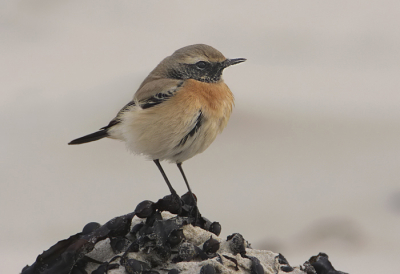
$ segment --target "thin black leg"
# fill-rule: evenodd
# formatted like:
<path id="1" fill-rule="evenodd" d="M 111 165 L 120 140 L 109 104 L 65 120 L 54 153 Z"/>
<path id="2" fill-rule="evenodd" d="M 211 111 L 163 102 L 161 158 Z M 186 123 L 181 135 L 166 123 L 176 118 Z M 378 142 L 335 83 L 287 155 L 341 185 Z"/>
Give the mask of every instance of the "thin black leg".
<path id="1" fill-rule="evenodd" d="M 196 199 L 195 198 L 192 192 L 186 177 L 184 172 L 182 168 L 182 163 L 177 163 L 177 166 L 181 173 L 184 179 L 186 185 L 191 196 L 193 200 L 195 205 L 197 205 Z"/>
<path id="2" fill-rule="evenodd" d="M 177 166 L 181 173 L 184 179 L 184 180 L 189 192 L 192 193 L 191 189 L 189 185 L 186 177 L 184 172 L 182 168 L 182 163 L 177 163 Z"/>
<path id="3" fill-rule="evenodd" d="M 169 188 L 172 195 L 177 195 L 176 191 L 174 190 L 167 177 L 158 159 L 154 160 L 154 161 L 161 173 L 164 179 L 168 186 L 168 188 Z"/>

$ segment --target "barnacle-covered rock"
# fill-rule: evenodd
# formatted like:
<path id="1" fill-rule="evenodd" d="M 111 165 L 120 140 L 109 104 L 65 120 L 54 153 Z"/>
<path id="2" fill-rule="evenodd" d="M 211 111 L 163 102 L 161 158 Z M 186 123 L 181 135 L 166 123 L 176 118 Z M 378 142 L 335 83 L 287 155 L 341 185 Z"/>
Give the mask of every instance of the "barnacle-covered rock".
<path id="1" fill-rule="evenodd" d="M 218 222 L 212 222 L 201 216 L 194 201 L 195 197 L 186 193 L 182 198 L 171 195 L 167 196 L 155 203 L 147 200 L 138 204 L 134 212 L 114 218 L 103 225 L 93 222 L 86 225 L 81 232 L 57 243 L 48 250 L 43 252 L 31 266 L 26 266 L 20 274 L 161 274 L 223 274 L 227 273 L 232 274 L 284 274 L 288 273 L 297 274 L 344 274 L 334 269 L 326 254 L 322 253 L 312 257 L 301 267 L 292 267 L 283 255 L 274 253 L 270 251 L 254 250 L 241 234 L 233 233 L 224 239 L 219 237 L 221 226 Z"/>
<path id="2" fill-rule="evenodd" d="M 215 222 L 211 223 L 211 224 L 208 230 L 209 231 L 216 235 L 217 236 L 219 236 L 221 232 L 221 226 L 219 222 Z"/>
<path id="3" fill-rule="evenodd" d="M 220 242 L 217 240 L 212 238 L 212 235 L 205 243 L 204 241 L 203 247 L 203 251 L 207 254 L 213 254 L 217 252 L 219 250 L 220 246 Z"/>
<path id="4" fill-rule="evenodd" d="M 347 273 L 340 271 L 335 270 L 328 258 L 328 255 L 324 253 L 320 252 L 318 255 L 314 256 L 311 257 L 308 262 L 309 262 L 314 269 L 317 274 L 347 274 Z"/>
<path id="5" fill-rule="evenodd" d="M 147 200 L 144 201 L 138 204 L 135 210 L 135 214 L 140 218 L 146 218 L 152 215 L 156 209 L 154 202 Z"/>

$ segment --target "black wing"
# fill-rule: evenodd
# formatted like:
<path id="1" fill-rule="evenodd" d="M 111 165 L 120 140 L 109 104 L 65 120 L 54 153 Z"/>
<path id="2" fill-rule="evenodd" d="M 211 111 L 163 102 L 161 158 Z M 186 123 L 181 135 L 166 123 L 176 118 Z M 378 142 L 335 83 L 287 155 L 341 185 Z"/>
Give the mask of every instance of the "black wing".
<path id="1" fill-rule="evenodd" d="M 164 91 L 156 94 L 154 95 L 153 96 L 141 101 L 140 104 L 141 108 L 144 109 L 150 108 L 155 106 L 163 102 L 164 102 L 175 95 L 177 90 L 182 86 L 183 82 L 182 80 L 177 86 L 169 90 Z"/>

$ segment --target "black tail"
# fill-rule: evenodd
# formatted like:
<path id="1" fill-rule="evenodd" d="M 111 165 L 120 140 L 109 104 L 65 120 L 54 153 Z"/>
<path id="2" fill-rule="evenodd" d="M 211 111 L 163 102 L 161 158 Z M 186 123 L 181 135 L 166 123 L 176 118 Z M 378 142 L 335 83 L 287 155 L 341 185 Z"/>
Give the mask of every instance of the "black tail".
<path id="1" fill-rule="evenodd" d="M 107 130 L 101 130 L 99 131 L 98 131 L 76 139 L 68 143 L 70 145 L 74 145 L 79 144 L 86 143 L 98 140 L 106 137 L 110 135 L 107 132 Z"/>

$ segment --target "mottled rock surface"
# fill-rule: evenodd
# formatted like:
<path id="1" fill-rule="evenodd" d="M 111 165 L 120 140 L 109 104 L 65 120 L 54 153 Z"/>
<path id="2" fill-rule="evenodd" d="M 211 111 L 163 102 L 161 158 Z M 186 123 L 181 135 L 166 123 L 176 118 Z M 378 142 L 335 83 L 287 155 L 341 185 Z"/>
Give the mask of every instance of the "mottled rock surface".
<path id="1" fill-rule="evenodd" d="M 286 273 L 301 274 L 344 274 L 335 270 L 324 253 L 313 256 L 302 266 L 292 267 L 283 255 L 269 251 L 252 249 L 250 245 L 241 234 L 235 233 L 225 238 L 219 237 L 221 226 L 218 222 L 212 222 L 202 216 L 191 196 L 186 194 L 181 197 L 169 195 L 155 203 L 150 201 L 144 201 L 138 204 L 134 212 L 114 218 L 103 225 L 93 222 L 86 225 L 81 232 L 59 242 L 37 257 L 36 261 L 31 266 L 27 266 L 22 270 L 22 274 L 118 274 L 157 274 L 197 273 L 206 274 L 223 273 L 278 274 Z"/>

